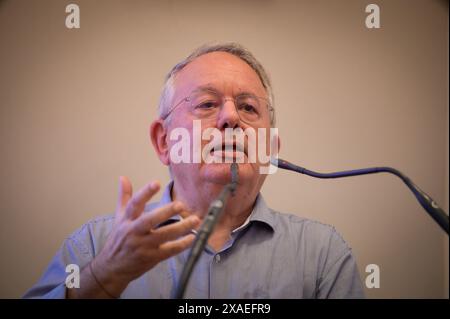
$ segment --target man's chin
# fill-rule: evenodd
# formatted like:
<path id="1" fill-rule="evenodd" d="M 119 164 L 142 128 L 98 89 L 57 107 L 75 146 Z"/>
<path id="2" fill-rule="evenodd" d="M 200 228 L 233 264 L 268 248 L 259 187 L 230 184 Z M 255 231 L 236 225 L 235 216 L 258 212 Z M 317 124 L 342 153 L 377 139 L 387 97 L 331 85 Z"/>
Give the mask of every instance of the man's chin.
<path id="1" fill-rule="evenodd" d="M 221 184 L 225 185 L 231 181 L 231 163 L 211 163 L 209 164 L 203 164 L 203 169 L 202 167 L 204 177 L 208 180 L 212 182 Z M 251 164 L 247 163 L 237 163 L 239 168 L 238 172 L 240 181 L 247 180 L 251 178 L 254 173 L 254 169 Z"/>

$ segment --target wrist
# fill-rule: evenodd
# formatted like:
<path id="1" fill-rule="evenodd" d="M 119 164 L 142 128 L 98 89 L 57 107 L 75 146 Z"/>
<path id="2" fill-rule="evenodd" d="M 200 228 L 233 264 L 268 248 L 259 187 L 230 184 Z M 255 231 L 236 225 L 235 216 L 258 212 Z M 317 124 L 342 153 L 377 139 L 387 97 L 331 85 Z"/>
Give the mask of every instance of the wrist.
<path id="1" fill-rule="evenodd" d="M 91 275 L 99 288 L 108 296 L 112 298 L 119 298 L 121 293 L 125 290 L 129 282 L 129 281 L 116 274 L 112 270 L 107 267 L 107 263 L 104 263 L 96 257 L 89 263 L 88 267 Z"/>

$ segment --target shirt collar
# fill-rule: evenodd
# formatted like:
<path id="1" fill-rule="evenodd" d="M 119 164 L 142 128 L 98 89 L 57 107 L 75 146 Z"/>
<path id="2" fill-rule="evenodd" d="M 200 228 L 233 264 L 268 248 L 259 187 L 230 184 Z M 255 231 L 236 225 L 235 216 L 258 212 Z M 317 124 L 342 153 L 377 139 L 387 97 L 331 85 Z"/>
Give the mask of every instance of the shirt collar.
<path id="1" fill-rule="evenodd" d="M 268 226 L 273 230 L 275 229 L 275 222 L 273 214 L 270 209 L 267 205 L 261 193 L 259 193 L 256 199 L 255 204 L 251 213 L 244 223 L 233 231 L 234 233 L 246 227 L 246 226 L 255 222 L 264 224 Z M 159 207 L 161 207 L 172 202 L 172 198 L 171 194 L 174 181 L 172 179 L 166 186 L 164 190 L 161 198 L 159 202 L 146 205 L 145 210 L 147 212 Z M 171 217 L 168 221 L 161 224 L 160 227 L 164 224 L 170 223 L 181 219 L 181 215 L 176 215 Z"/>
<path id="2" fill-rule="evenodd" d="M 250 222 L 260 222 L 265 224 L 271 228 L 273 230 L 275 230 L 275 221 L 273 213 L 269 207 L 267 205 L 261 193 L 259 193 L 256 199 L 256 201 L 252 212 L 250 216 Z"/>

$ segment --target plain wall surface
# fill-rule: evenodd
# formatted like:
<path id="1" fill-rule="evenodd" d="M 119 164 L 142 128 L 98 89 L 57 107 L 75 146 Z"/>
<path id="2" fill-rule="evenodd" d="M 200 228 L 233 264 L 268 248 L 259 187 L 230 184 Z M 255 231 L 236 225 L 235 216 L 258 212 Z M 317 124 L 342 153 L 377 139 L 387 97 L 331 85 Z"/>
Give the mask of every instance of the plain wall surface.
<path id="1" fill-rule="evenodd" d="M 114 211 L 119 175 L 129 175 L 135 190 L 154 178 L 165 184 L 169 179 L 168 172 L 155 155 L 148 136 L 148 128 L 154 117 L 164 77 L 171 67 L 198 46 L 207 42 L 236 41 L 249 48 L 268 70 L 274 86 L 277 122 L 281 138 L 281 157 L 313 170 L 330 171 L 376 166 L 391 166 L 399 169 L 448 210 L 448 1 L 375 1 L 381 7 L 381 29 L 367 29 L 365 7 L 370 1 L 83 1 L 40 1 L 10 0 L 0 2 L 0 191 L 0 298 L 18 298 L 36 282 L 65 238 L 89 219 Z M 366 264 L 377 264 L 381 271 L 381 288 L 365 290 L 368 298 L 448 298 L 448 237 L 426 213 L 398 177 L 382 174 L 338 180 L 320 180 L 280 171 L 268 178 L 262 191 L 270 207 L 334 225 L 353 249 L 364 282 Z M 65 28 L 65 6 L 70 3 L 79 4 L 81 12 L 81 29 Z"/>

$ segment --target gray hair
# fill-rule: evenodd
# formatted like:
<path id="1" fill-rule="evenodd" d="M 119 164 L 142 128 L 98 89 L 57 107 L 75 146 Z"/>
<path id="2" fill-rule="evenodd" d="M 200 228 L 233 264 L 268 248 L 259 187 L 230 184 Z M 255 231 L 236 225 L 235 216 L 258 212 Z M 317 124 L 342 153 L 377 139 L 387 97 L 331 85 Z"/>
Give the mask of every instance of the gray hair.
<path id="1" fill-rule="evenodd" d="M 270 120 L 271 126 L 275 126 L 274 96 L 269 76 L 259 61 L 255 58 L 251 52 L 239 44 L 235 43 L 222 43 L 224 44 L 204 45 L 193 51 L 189 56 L 174 66 L 166 76 L 161 96 L 159 102 L 158 111 L 161 118 L 169 112 L 169 108 L 172 102 L 173 104 L 174 86 L 174 79 L 177 73 L 179 72 L 187 65 L 197 58 L 208 53 L 217 52 L 225 52 L 234 55 L 247 63 L 257 74 L 261 82 L 267 93 L 270 106 L 273 109 Z"/>

